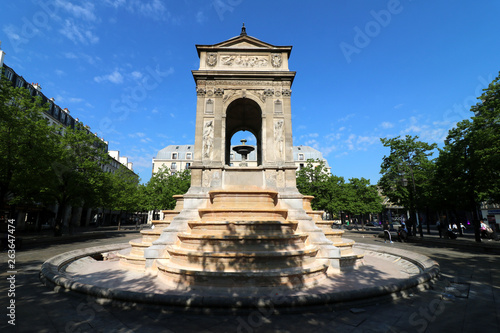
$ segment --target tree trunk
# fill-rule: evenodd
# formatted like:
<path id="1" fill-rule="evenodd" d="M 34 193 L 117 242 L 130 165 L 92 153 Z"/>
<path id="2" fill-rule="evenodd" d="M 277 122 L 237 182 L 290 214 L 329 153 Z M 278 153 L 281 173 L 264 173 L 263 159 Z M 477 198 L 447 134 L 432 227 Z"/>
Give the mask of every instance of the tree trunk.
<path id="1" fill-rule="evenodd" d="M 478 242 L 482 242 L 480 232 L 480 223 L 479 216 L 478 214 L 476 205 L 474 203 L 473 208 L 473 225 L 475 237 L 475 241 Z"/>
<path id="2" fill-rule="evenodd" d="M 66 210 L 66 203 L 64 199 L 63 201 L 59 203 L 54 230 L 54 236 L 58 237 L 62 236 L 62 232 L 64 220 L 64 214 Z"/>

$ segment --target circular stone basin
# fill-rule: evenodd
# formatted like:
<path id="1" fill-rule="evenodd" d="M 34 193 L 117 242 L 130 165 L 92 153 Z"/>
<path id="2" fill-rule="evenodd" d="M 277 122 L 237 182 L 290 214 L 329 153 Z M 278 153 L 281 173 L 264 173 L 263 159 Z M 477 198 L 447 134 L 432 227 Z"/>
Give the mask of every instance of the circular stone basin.
<path id="1" fill-rule="evenodd" d="M 247 155 L 255 149 L 254 147 L 245 145 L 239 145 L 234 147 L 233 146 L 233 150 L 239 154 L 243 155 Z"/>
<path id="2" fill-rule="evenodd" d="M 47 260 L 41 267 L 41 279 L 48 285 L 60 290 L 90 295 L 105 301 L 114 301 L 186 308 L 208 307 L 227 308 L 250 308 L 268 304 L 276 308 L 289 308 L 313 305 L 321 305 L 363 301 L 375 301 L 383 297 L 394 298 L 430 281 L 439 274 L 439 267 L 436 262 L 425 256 L 412 252 L 390 247 L 361 244 L 356 244 L 354 248 L 355 252 L 364 254 L 364 264 L 357 268 L 322 280 L 320 284 L 309 288 L 295 289 L 280 287 L 258 288 L 217 288 L 171 285 L 151 274 L 127 269 L 121 265 L 114 255 L 117 251 L 131 246 L 127 243 L 88 248 L 64 253 Z"/>

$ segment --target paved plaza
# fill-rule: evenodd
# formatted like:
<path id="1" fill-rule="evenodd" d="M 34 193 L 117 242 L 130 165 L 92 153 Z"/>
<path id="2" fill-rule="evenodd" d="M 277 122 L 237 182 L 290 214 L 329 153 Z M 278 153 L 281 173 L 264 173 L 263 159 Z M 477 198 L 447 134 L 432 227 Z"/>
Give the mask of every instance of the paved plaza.
<path id="1" fill-rule="evenodd" d="M 317 307 L 296 309 L 290 312 L 278 313 L 278 308 L 260 308 L 232 313 L 225 310 L 207 309 L 195 312 L 143 306 L 130 308 L 121 306 L 99 305 L 92 299 L 85 296 L 57 293 L 44 286 L 39 279 L 39 270 L 44 261 L 61 253 L 82 248 L 127 242 L 140 236 L 137 231 L 116 231 L 106 230 L 55 239 L 49 236 L 39 237 L 25 237 L 23 248 L 16 252 L 15 327 L 8 324 L 7 307 L 9 288 L 7 269 L 7 254 L 4 250 L 0 255 L 2 264 L 0 297 L 3 317 L 0 327 L 0 332 L 165 332 L 169 333 L 198 332 L 354 332 L 500 332 L 500 242 L 486 241 L 478 246 L 471 235 L 455 240 L 441 240 L 435 235 L 425 236 L 423 241 L 407 243 L 386 243 L 372 231 L 346 231 L 344 236 L 359 243 L 393 247 L 416 252 L 426 255 L 440 264 L 441 274 L 428 290 L 411 292 L 395 300 L 383 300 L 370 304 L 348 304 L 342 307 Z"/>

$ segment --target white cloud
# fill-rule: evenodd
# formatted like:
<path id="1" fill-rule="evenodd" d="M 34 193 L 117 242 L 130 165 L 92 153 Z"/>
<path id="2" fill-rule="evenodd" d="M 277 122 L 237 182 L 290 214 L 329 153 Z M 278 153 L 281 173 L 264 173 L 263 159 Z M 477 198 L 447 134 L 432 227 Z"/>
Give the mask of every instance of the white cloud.
<path id="1" fill-rule="evenodd" d="M 102 82 L 107 81 L 117 84 L 121 84 L 123 81 L 123 77 L 116 69 L 113 73 L 105 75 L 94 77 L 94 81 L 98 82 L 98 83 Z"/>
<path id="2" fill-rule="evenodd" d="M 343 117 L 338 119 L 339 122 L 344 122 L 350 119 L 351 118 L 355 117 L 355 114 L 351 113 L 352 114 L 348 114 Z"/>
<path id="3" fill-rule="evenodd" d="M 73 103 L 79 103 L 83 101 L 83 99 L 82 98 L 78 98 L 72 97 L 68 99 L 68 102 Z"/>
<path id="4" fill-rule="evenodd" d="M 134 79 L 138 79 L 142 78 L 143 74 L 141 72 L 137 71 L 133 71 L 131 74 Z"/>
<path id="5" fill-rule="evenodd" d="M 90 21 L 94 21 L 97 17 L 94 13 L 94 5 L 90 2 L 85 2 L 82 6 L 74 4 L 68 1 L 60 0 L 55 1 L 55 5 L 65 10 L 74 16 L 78 18 L 82 18 Z"/>
<path id="6" fill-rule="evenodd" d="M 394 124 L 390 122 L 383 122 L 381 125 L 382 128 L 385 129 L 389 129 L 394 127 Z"/>
<path id="7" fill-rule="evenodd" d="M 12 40 L 17 41 L 21 39 L 20 35 L 15 31 L 16 29 L 16 27 L 12 25 L 6 25 L 2 30 L 9 39 Z"/>
<path id="8" fill-rule="evenodd" d="M 197 23 L 201 24 L 207 21 L 207 18 L 204 12 L 200 10 L 196 14 L 196 19 Z"/>
<path id="9" fill-rule="evenodd" d="M 433 143 L 432 142 L 440 143 L 444 141 L 447 135 L 449 130 L 454 126 L 455 122 L 439 121 L 432 122 L 432 126 L 426 121 L 420 119 L 420 117 L 414 117 L 414 116 L 407 120 L 404 128 L 400 132 L 400 136 L 409 135 L 417 135 L 421 141 Z"/>
<path id="10" fill-rule="evenodd" d="M 161 0 L 106 0 L 106 4 L 116 9 L 123 8 L 129 12 L 134 14 L 138 14 L 146 17 L 151 19 L 160 20 L 172 19 L 170 14 L 164 4 Z"/>
<path id="11" fill-rule="evenodd" d="M 310 133 L 302 135 L 298 138 L 301 140 L 308 138 L 316 138 L 320 135 L 317 133 Z"/>
<path id="12" fill-rule="evenodd" d="M 76 44 L 81 43 L 86 45 L 90 44 L 94 44 L 99 41 L 99 37 L 95 36 L 92 31 L 79 26 L 67 18 L 63 23 L 63 27 L 58 31 L 63 35 L 72 41 Z"/>
<path id="13" fill-rule="evenodd" d="M 68 59 L 78 59 L 78 56 L 75 54 L 71 52 L 66 52 L 62 54 Z"/>
<path id="14" fill-rule="evenodd" d="M 137 133 L 132 133 L 128 135 L 129 137 L 133 138 L 138 137 L 142 138 L 146 136 L 146 134 L 142 132 L 135 132 Z"/>

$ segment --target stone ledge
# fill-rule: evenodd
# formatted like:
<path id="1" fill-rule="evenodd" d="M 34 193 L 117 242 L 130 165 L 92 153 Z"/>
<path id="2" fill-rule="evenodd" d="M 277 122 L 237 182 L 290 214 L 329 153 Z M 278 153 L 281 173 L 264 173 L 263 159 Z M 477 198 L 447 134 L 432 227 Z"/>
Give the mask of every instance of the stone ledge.
<path id="1" fill-rule="evenodd" d="M 295 294 L 269 293 L 265 295 L 255 296 L 233 295 L 226 290 L 227 295 L 208 292 L 203 295 L 198 295 L 187 292 L 183 294 L 169 293 L 162 294 L 147 292 L 143 293 L 139 292 L 106 288 L 80 283 L 64 276 L 64 266 L 77 259 L 94 254 L 119 250 L 126 248 L 130 244 L 117 244 L 68 252 L 49 259 L 42 266 L 40 279 L 47 285 L 54 287 L 57 291 L 89 295 L 110 303 L 145 304 L 160 306 L 168 306 L 180 309 L 192 309 L 210 307 L 233 309 L 252 308 L 266 304 L 281 309 L 342 303 L 363 302 L 373 299 L 392 298 L 402 294 L 405 290 L 415 288 L 436 278 L 439 272 L 439 265 L 428 257 L 415 253 L 398 249 L 362 244 L 358 244 L 355 248 L 398 256 L 418 265 L 422 272 L 407 279 L 385 285 L 377 285 L 360 289 L 342 291 L 321 289 L 320 292 L 312 292 L 308 294 Z M 278 289 L 267 288 L 274 291 Z"/>

